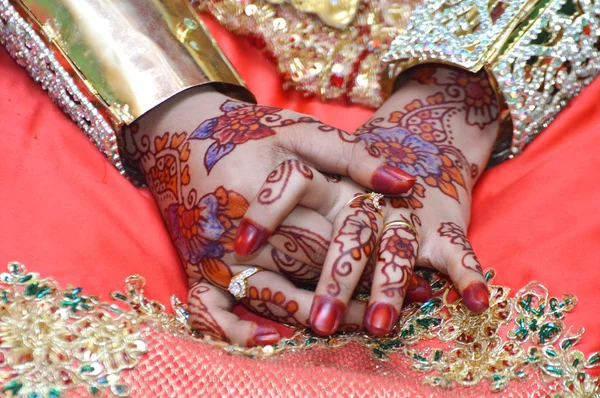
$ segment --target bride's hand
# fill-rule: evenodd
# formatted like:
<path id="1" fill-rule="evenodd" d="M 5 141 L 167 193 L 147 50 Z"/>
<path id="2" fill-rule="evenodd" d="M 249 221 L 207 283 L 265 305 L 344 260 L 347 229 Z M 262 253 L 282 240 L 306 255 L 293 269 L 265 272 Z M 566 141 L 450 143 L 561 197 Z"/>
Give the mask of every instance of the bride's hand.
<path id="1" fill-rule="evenodd" d="M 203 332 L 239 345 L 273 343 L 279 338 L 275 329 L 239 319 L 230 312 L 234 304 L 233 296 L 227 291 L 231 278 L 243 268 L 258 265 L 268 269 L 250 278 L 256 296 L 245 301 L 253 308 L 269 308 L 277 320 L 306 325 L 313 294 L 296 288 L 279 275 L 278 258 L 306 269 L 305 265 L 264 243 L 273 231 L 265 225 L 244 224 L 245 239 L 236 244 L 243 249 L 244 258 L 236 257 L 233 252 L 235 234 L 250 199 L 255 197 L 262 182 L 278 163 L 300 159 L 311 167 L 316 179 L 324 172 L 348 175 L 362 184 L 377 190 L 398 194 L 410 190 L 415 179 L 395 167 L 389 166 L 383 157 L 357 138 L 325 125 L 308 116 L 280 109 L 236 101 L 210 89 L 198 88 L 179 95 L 141 118 L 125 135 L 125 147 L 129 158 L 138 164 L 158 205 L 190 281 L 190 323 Z M 298 230 L 306 231 L 305 217 L 318 216 L 308 203 L 298 202 L 308 207 L 291 210 L 289 225 Z M 364 305 L 357 305 L 355 315 L 349 314 L 349 323 L 354 324 L 361 319 Z M 330 185 L 322 185 L 322 194 L 332 196 Z M 329 232 L 330 224 L 323 218 Z"/>
<path id="2" fill-rule="evenodd" d="M 351 200 L 365 190 L 344 178 L 338 185 L 338 198 L 327 218 L 333 221 L 333 238 L 325 259 L 309 321 L 318 334 L 329 335 L 337 330 L 344 315 L 349 301 L 371 258 L 372 274 L 371 298 L 365 317 L 365 327 L 375 335 L 384 335 L 390 332 L 397 319 L 414 266 L 432 267 L 449 275 L 461 294 L 465 305 L 474 312 L 483 312 L 488 306 L 488 291 L 481 267 L 466 236 L 470 215 L 472 189 L 489 158 L 498 127 L 496 100 L 486 76 L 444 68 L 419 69 L 413 76 L 355 135 L 370 143 L 393 165 L 417 177 L 417 181 L 411 194 L 405 197 L 387 198 L 381 212 L 376 208 L 372 199 L 364 196 Z M 245 217 L 252 220 L 263 219 L 267 213 L 271 220 L 284 217 L 278 213 L 282 207 L 266 206 L 260 203 L 260 194 L 251 204 Z M 273 246 L 283 251 L 285 247 L 276 239 L 270 239 Z"/>

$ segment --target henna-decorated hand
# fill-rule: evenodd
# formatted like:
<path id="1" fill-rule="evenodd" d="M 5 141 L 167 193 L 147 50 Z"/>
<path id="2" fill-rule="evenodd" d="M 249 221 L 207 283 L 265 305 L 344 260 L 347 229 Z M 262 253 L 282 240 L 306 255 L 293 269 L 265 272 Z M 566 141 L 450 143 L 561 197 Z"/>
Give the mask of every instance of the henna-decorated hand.
<path id="1" fill-rule="evenodd" d="M 368 142 L 392 164 L 417 177 L 417 181 L 410 196 L 386 199 L 382 214 L 377 210 L 370 199 L 361 198 L 352 200 L 353 196 L 364 191 L 353 182 L 345 178 L 338 183 L 338 201 L 328 219 L 333 222 L 332 243 L 327 253 L 309 320 L 313 330 L 322 335 L 329 335 L 337 330 L 346 311 L 346 307 L 363 274 L 372 275 L 371 298 L 365 317 L 365 327 L 374 334 L 381 336 L 390 332 L 398 317 L 410 281 L 414 265 L 432 267 L 449 275 L 462 295 L 464 304 L 474 312 L 483 312 L 488 306 L 488 291 L 481 267 L 465 234 L 469 222 L 472 190 L 481 169 L 486 166 L 496 135 L 498 114 L 495 95 L 485 74 L 476 75 L 447 68 L 424 68 L 416 71 L 410 80 L 385 103 L 369 121 L 356 132 L 356 136 Z M 283 208 L 261 203 L 260 196 L 251 203 L 245 217 L 280 219 L 284 216 L 277 213 Z M 285 249 L 275 237 L 271 241 L 275 248 Z M 312 230 L 326 237 L 327 231 L 317 229 Z M 324 260 L 314 257 L 315 263 Z"/>
<path id="2" fill-rule="evenodd" d="M 396 194 L 408 191 L 414 183 L 414 178 L 387 163 L 372 147 L 356 137 L 325 125 L 310 117 L 281 109 L 251 104 L 233 100 L 208 88 L 196 88 L 178 96 L 141 118 L 125 135 L 125 147 L 129 157 L 138 164 L 157 202 L 170 234 L 190 279 L 190 321 L 193 326 L 206 334 L 241 345 L 266 344 L 275 342 L 279 336 L 274 328 L 241 321 L 231 311 L 235 302 L 227 290 L 231 278 L 242 265 L 258 265 L 276 272 L 261 272 L 250 278 L 256 297 L 245 302 L 249 307 L 280 321 L 306 325 L 313 294 L 296 288 L 277 273 L 282 261 L 308 271 L 315 265 L 306 265 L 265 243 L 273 231 L 268 224 L 242 222 L 239 228 L 243 233 L 234 245 L 245 257 L 235 256 L 233 252 L 235 234 L 250 199 L 255 197 L 262 182 L 278 164 L 292 166 L 302 159 L 301 177 L 317 185 L 327 181 L 321 172 L 347 175 L 364 185 L 376 190 Z M 329 210 L 313 197 L 300 195 L 294 206 L 285 209 L 290 215 L 286 225 L 293 230 L 304 230 L 303 218 L 317 217 L 330 229 L 329 222 L 319 214 Z M 356 312 L 349 312 L 348 323 L 353 324 L 363 316 L 364 305 L 356 303 Z M 323 184 L 321 193 L 335 202 L 337 190 L 333 184 Z M 267 201 L 276 201 L 278 192 L 262 192 L 260 197 Z M 283 168 L 281 175 L 269 176 L 287 183 L 289 178 L 288 169 Z"/>

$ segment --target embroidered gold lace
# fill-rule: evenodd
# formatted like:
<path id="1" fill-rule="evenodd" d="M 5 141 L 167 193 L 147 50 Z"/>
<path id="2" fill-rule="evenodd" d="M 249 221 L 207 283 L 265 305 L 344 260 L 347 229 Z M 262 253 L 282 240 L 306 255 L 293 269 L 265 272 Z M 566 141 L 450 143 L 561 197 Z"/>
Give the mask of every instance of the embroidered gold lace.
<path id="1" fill-rule="evenodd" d="M 531 282 L 512 297 L 508 288 L 492 285 L 490 309 L 481 315 L 469 313 L 447 280 L 432 272 L 421 272 L 434 289 L 434 298 L 421 305 L 414 304 L 404 309 L 392 337 L 381 339 L 358 333 L 338 335 L 324 340 L 302 329 L 272 346 L 244 349 L 196 335 L 189 330 L 186 306 L 174 297 L 172 303 L 173 314 L 168 313 L 163 305 L 144 296 L 144 279 L 136 274 L 127 278 L 125 291 L 110 294 L 119 305 L 100 302 L 97 298 L 84 295 L 81 288 L 60 289 L 54 280 L 29 271 L 20 263 L 9 263 L 7 272 L 0 274 L 0 389 L 6 394 L 28 397 L 57 397 L 68 392 L 97 395 L 109 392 L 117 396 L 129 396 L 135 390 L 138 396 L 158 395 L 199 396 L 214 391 L 215 385 L 202 378 L 219 372 L 219 366 L 238 368 L 257 375 L 270 372 L 271 366 L 303 368 L 326 364 L 368 376 L 371 381 L 392 376 L 404 388 L 404 394 L 441 392 L 449 388 L 465 392 L 464 387 L 475 386 L 469 394 L 496 391 L 557 392 L 562 396 L 593 397 L 600 393 L 600 378 L 593 379 L 585 370 L 600 366 L 600 352 L 586 356 L 574 348 L 583 335 L 583 329 L 574 329 L 565 323 L 566 314 L 573 310 L 578 300 L 568 293 L 561 298 L 551 297 L 546 288 L 536 282 Z M 232 382 L 229 394 L 244 393 L 244 376 L 240 372 L 224 376 Z M 345 386 L 323 386 L 332 394 Z M 247 362 L 235 356 L 256 358 L 260 361 Z M 493 271 L 487 271 L 487 278 L 493 278 Z M 422 381 L 431 387 L 420 386 Z"/>

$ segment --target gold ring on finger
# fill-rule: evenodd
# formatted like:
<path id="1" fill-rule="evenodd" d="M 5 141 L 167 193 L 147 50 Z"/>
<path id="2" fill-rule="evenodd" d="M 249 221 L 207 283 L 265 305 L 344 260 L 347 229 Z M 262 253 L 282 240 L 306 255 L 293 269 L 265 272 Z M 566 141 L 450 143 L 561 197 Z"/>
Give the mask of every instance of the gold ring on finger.
<path id="1" fill-rule="evenodd" d="M 230 281 L 228 288 L 228 290 L 238 301 L 248 296 L 248 283 L 247 279 L 253 275 L 259 272 L 264 271 L 264 268 L 256 266 L 256 267 L 249 268 L 233 276 Z"/>
<path id="2" fill-rule="evenodd" d="M 367 199 L 371 201 L 374 207 L 377 211 L 379 214 L 383 216 L 383 209 L 380 202 L 384 199 L 384 195 L 379 193 L 374 192 L 370 192 L 370 193 L 359 194 L 355 196 L 346 204 L 347 206 L 354 202 L 354 201 L 358 199 L 365 200 Z"/>
<path id="3" fill-rule="evenodd" d="M 396 221 L 392 221 L 385 224 L 384 224 L 383 228 L 383 232 L 388 229 L 392 227 L 397 226 L 405 227 L 409 229 L 414 233 L 417 238 L 419 237 L 419 234 L 417 230 L 414 225 L 406 221 L 398 220 Z"/>

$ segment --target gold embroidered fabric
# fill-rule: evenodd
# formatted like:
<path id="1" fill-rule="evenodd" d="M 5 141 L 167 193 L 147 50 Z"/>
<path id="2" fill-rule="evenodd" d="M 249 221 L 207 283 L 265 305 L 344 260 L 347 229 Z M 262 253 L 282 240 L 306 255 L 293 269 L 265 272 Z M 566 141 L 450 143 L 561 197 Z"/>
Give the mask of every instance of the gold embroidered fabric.
<path id="1" fill-rule="evenodd" d="M 350 12 L 356 3 L 356 10 L 345 28 L 338 29 L 320 21 L 326 13 L 325 19 L 335 19 L 335 12 L 328 12 L 306 5 L 320 3 L 324 9 L 328 1 L 316 2 L 269 0 L 189 0 L 199 12 L 208 12 L 224 26 L 237 34 L 248 37 L 270 57 L 275 61 L 286 88 L 293 88 L 309 96 L 315 95 L 322 99 L 336 99 L 376 107 L 383 103 L 378 75 L 381 58 L 387 52 L 392 41 L 407 26 L 412 10 L 424 0 L 408 0 L 400 2 L 388 0 L 376 1 L 340 1 Z"/>
<path id="2" fill-rule="evenodd" d="M 490 309 L 479 315 L 468 312 L 447 280 L 428 270 L 420 274 L 430 282 L 435 294 L 429 302 L 405 308 L 392 337 L 381 339 L 359 333 L 340 335 L 325 339 L 313 336 L 309 331 L 299 330 L 276 345 L 248 349 L 230 346 L 192 333 L 187 326 L 185 305 L 173 298 L 173 314 L 167 313 L 164 306 L 144 297 L 144 279 L 136 274 L 127 279 L 125 292 L 112 293 L 112 299 L 127 305 L 128 309 L 83 295 L 80 288 L 60 289 L 53 280 L 28 271 L 21 263 L 10 263 L 8 272 L 1 274 L 0 303 L 0 389 L 6 395 L 29 397 L 92 396 L 107 394 L 119 396 L 345 396 L 349 395 L 380 396 L 444 396 L 479 397 L 496 391 L 512 396 L 555 395 L 569 397 L 594 397 L 600 395 L 600 378 L 593 379 L 586 370 L 600 366 L 600 352 L 586 355 L 574 349 L 584 330 L 566 326 L 565 317 L 577 305 L 575 296 L 552 297 L 542 285 L 533 281 L 510 298 L 508 288 L 492 285 Z"/>

